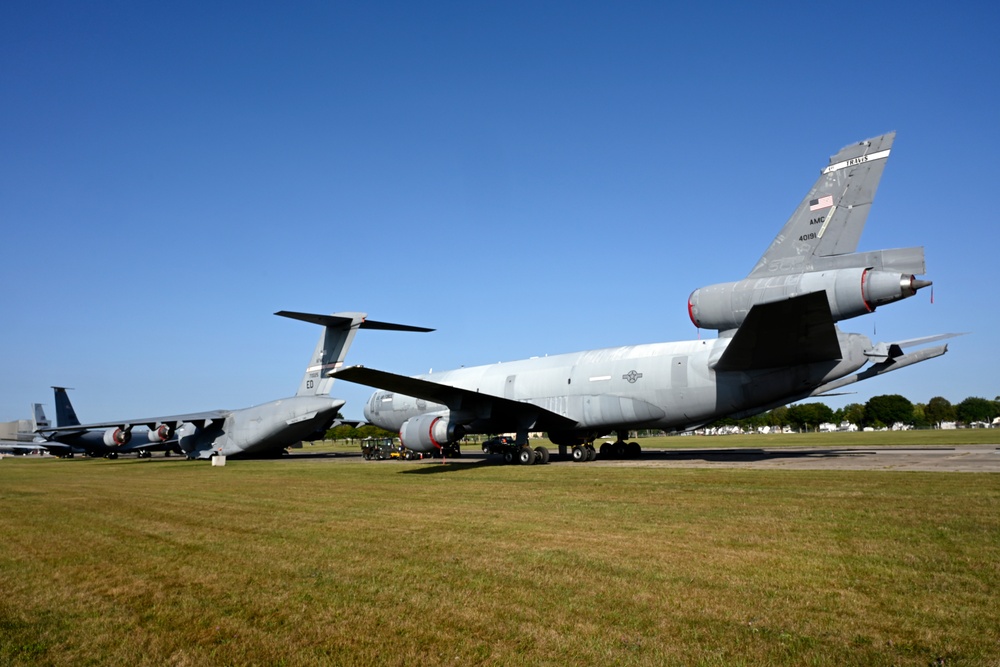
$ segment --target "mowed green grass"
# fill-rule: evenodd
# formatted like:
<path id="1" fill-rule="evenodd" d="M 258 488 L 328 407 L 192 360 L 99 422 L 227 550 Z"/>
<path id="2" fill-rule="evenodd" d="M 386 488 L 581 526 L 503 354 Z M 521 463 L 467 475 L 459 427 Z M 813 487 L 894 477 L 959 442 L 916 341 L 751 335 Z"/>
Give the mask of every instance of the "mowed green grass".
<path id="1" fill-rule="evenodd" d="M 127 460 L 0 460 L 0 664 L 311 665 L 759 664 L 1000 665 L 1000 476 L 987 474 L 669 469 L 576 465 L 534 466 L 309 460 L 291 458 L 274 461 L 231 461 L 223 468 L 175 459 Z"/>

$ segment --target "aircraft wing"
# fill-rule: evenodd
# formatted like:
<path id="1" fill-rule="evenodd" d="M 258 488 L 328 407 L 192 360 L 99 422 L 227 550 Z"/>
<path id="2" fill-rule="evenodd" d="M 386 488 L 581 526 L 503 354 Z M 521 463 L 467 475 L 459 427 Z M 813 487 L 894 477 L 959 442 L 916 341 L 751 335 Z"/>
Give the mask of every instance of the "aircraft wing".
<path id="1" fill-rule="evenodd" d="M 161 424 L 172 424 L 178 426 L 182 423 L 192 423 L 202 427 L 209 425 L 213 422 L 224 420 L 231 412 L 227 410 L 210 411 L 195 413 L 147 418 L 112 421 L 57 427 L 48 427 L 36 429 L 39 434 L 81 432 L 109 428 L 128 428 L 138 426 L 145 426 L 151 429 Z"/>
<path id="2" fill-rule="evenodd" d="M 430 381 L 357 366 L 353 366 L 329 373 L 333 377 L 445 405 L 452 413 L 474 421 L 482 420 L 493 423 L 510 425 L 510 430 L 521 428 L 532 430 L 558 430 L 576 427 L 576 421 L 527 402 L 523 402 Z"/>
<path id="3" fill-rule="evenodd" d="M 826 293 L 819 291 L 779 301 L 753 306 L 740 326 L 715 366 L 715 371 L 743 371 L 795 365 L 840 359 L 842 353 Z"/>

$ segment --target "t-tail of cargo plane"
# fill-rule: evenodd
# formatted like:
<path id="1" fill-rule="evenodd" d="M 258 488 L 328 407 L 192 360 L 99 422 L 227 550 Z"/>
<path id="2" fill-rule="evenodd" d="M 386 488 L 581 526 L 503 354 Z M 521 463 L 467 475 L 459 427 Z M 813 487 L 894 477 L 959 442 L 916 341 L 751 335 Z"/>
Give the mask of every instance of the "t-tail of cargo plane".
<path id="1" fill-rule="evenodd" d="M 891 133 L 842 148 L 831 160 L 746 279 L 695 289 L 688 302 L 688 314 L 697 327 L 718 330 L 719 338 L 608 348 L 435 373 L 431 376 L 407 377 L 357 366 L 333 372 L 333 376 L 378 388 L 366 404 L 365 418 L 382 428 L 399 430 L 404 445 L 422 452 L 453 445 L 467 433 L 516 433 L 515 444 L 508 451 L 498 445 L 493 450 L 521 463 L 548 461 L 548 451 L 527 446 L 528 431 L 546 431 L 550 440 L 579 462 L 595 458 L 594 439 L 614 432 L 618 441 L 600 446 L 603 457 L 638 454 L 639 445 L 625 442 L 631 429 L 690 430 L 727 416 L 744 417 L 942 355 L 948 348 L 944 345 L 904 353 L 904 348 L 936 341 L 950 334 L 875 345 L 864 335 L 840 332 L 835 323 L 872 312 L 879 307 L 911 296 L 931 282 L 915 277 L 925 272 L 923 248 L 911 248 L 857 252 L 857 246 L 895 136 Z"/>
<path id="2" fill-rule="evenodd" d="M 246 455 L 263 456 L 278 455 L 297 442 L 321 437 L 336 421 L 344 401 L 329 396 L 333 381 L 328 374 L 341 366 L 354 337 L 359 329 L 427 332 L 433 329 L 368 320 L 365 313 L 351 312 L 326 315 L 281 311 L 276 315 L 318 324 L 324 328 L 295 395 L 248 408 L 105 422 L 80 425 L 66 397 L 67 418 L 77 423 L 39 430 L 50 439 L 67 438 L 82 432 L 94 433 L 115 457 L 119 452 L 136 451 L 132 432 L 135 427 L 146 427 L 146 432 L 136 435 L 153 444 L 173 442 L 189 458 L 207 458 L 217 455 Z M 57 391 L 57 411 L 61 404 Z"/>

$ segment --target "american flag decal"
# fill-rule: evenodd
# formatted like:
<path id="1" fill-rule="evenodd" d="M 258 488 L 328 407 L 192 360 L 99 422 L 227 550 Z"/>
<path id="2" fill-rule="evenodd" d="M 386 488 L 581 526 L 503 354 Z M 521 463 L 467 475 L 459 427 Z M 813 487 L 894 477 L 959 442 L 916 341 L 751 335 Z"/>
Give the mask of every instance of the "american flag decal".
<path id="1" fill-rule="evenodd" d="M 832 195 L 828 195 L 817 199 L 810 200 L 809 204 L 810 206 L 810 211 L 815 211 L 833 206 L 833 202 Z"/>

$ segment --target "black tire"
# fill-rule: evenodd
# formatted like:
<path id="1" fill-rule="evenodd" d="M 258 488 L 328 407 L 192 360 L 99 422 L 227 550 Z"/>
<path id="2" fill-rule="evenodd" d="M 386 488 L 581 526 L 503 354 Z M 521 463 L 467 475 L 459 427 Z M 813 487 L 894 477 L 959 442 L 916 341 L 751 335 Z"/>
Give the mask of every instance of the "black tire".
<path id="1" fill-rule="evenodd" d="M 641 456 L 641 448 L 639 444 L 635 442 L 630 442 L 626 447 L 626 453 L 628 458 L 637 458 Z"/>
<path id="2" fill-rule="evenodd" d="M 601 458 L 603 459 L 612 458 L 613 448 L 611 444 L 606 442 L 600 446 L 599 453 Z"/>
<path id="3" fill-rule="evenodd" d="M 571 453 L 572 460 L 575 462 L 585 462 L 587 459 L 587 453 L 586 449 L 580 446 L 574 446 Z"/>
<path id="4" fill-rule="evenodd" d="M 525 446 L 518 451 L 518 462 L 522 465 L 531 465 L 535 463 L 536 457 L 534 450 L 527 446 Z"/>
<path id="5" fill-rule="evenodd" d="M 510 464 L 514 462 L 515 458 L 513 450 L 508 449 L 503 452 L 503 459 L 506 464 Z"/>
<path id="6" fill-rule="evenodd" d="M 545 464 L 549 463 L 549 458 L 550 458 L 548 450 L 543 446 L 538 446 L 534 450 L 536 454 L 536 463 L 541 464 Z"/>
<path id="7" fill-rule="evenodd" d="M 597 457 L 597 453 L 593 445 L 586 445 L 585 447 L 587 454 L 586 462 L 594 461 Z"/>

